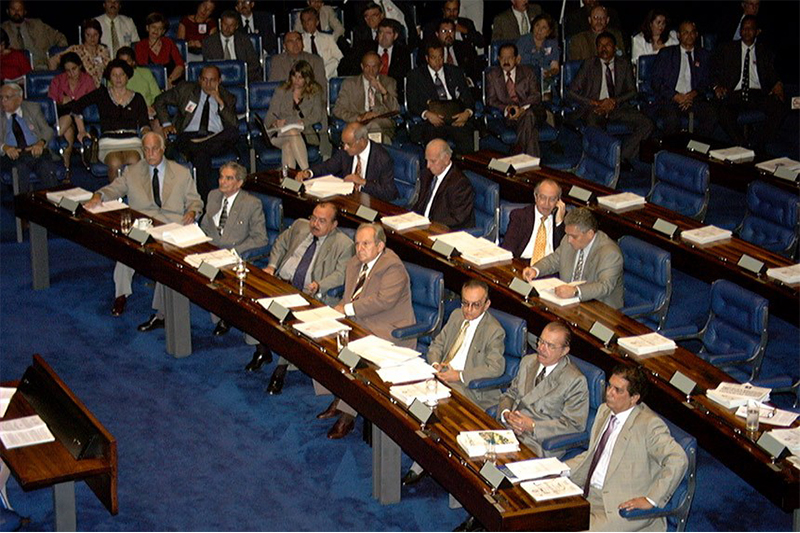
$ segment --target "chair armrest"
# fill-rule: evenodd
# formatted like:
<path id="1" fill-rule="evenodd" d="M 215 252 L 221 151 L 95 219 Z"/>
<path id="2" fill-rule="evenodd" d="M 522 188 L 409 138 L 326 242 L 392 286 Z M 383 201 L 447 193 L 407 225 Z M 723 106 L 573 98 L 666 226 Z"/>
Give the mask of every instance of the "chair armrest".
<path id="1" fill-rule="evenodd" d="M 647 303 L 634 306 L 624 307 L 619 311 L 631 318 L 637 318 L 646 315 L 652 314 L 654 311 L 651 304 Z"/>
<path id="2" fill-rule="evenodd" d="M 344 285 L 339 285 L 341 286 L 334 287 L 328 290 L 326 294 L 330 297 L 333 298 L 340 298 L 343 296 L 344 290 Z"/>
<path id="3" fill-rule="evenodd" d="M 264 257 L 268 257 L 271 249 L 272 245 L 268 244 L 263 246 L 251 249 L 248 250 L 240 254 L 243 259 L 252 261 Z"/>
<path id="4" fill-rule="evenodd" d="M 406 340 L 414 338 L 414 339 L 431 333 L 430 329 L 427 324 L 420 323 L 411 326 L 394 329 L 392 332 L 392 337 L 399 340 Z"/>
<path id="5" fill-rule="evenodd" d="M 478 390 L 483 389 L 504 387 L 510 385 L 513 379 L 511 375 L 504 373 L 503 375 L 492 378 L 484 378 L 472 380 L 468 385 L 468 389 Z"/>
<path id="6" fill-rule="evenodd" d="M 707 354 L 699 354 L 713 364 L 718 365 L 734 364 L 747 362 L 748 356 L 747 352 L 736 352 L 728 354 L 713 355 Z"/>
<path id="7" fill-rule="evenodd" d="M 569 433 L 546 438 L 541 441 L 541 446 L 544 451 L 551 451 L 564 450 L 581 446 L 588 446 L 589 440 L 589 434 L 586 430 L 582 432 Z"/>
<path id="8" fill-rule="evenodd" d="M 667 509 L 658 507 L 654 507 L 650 509 L 640 509 L 626 510 L 620 509 L 618 514 L 622 517 L 630 520 L 649 519 L 664 517 L 671 515 L 673 511 L 672 509 Z"/>
<path id="9" fill-rule="evenodd" d="M 476 237 L 482 237 L 483 235 L 484 228 L 478 226 L 470 228 L 467 228 L 462 231 L 464 231 L 469 234 Z"/>

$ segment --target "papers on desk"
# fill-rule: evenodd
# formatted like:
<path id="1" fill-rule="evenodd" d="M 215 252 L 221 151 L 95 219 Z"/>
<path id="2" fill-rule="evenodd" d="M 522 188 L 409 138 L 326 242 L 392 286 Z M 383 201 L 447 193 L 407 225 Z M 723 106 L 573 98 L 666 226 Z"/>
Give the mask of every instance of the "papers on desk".
<path id="1" fill-rule="evenodd" d="M 463 259 L 479 266 L 513 259 L 513 254 L 509 251 L 502 248 L 490 241 L 484 238 L 477 238 L 464 231 L 459 231 L 430 237 L 434 241 L 439 240 L 453 247 L 461 253 Z"/>
<path id="2" fill-rule="evenodd" d="M 681 237 L 685 240 L 697 244 L 706 244 L 722 240 L 728 239 L 732 237 L 732 231 L 720 228 L 713 225 L 710 225 L 690 230 L 686 230 L 681 233 Z"/>
<path id="3" fill-rule="evenodd" d="M 213 266 L 219 269 L 225 266 L 237 263 L 238 257 L 234 254 L 232 250 L 226 249 L 222 249 L 211 252 L 191 254 L 185 256 L 184 261 L 194 268 L 198 268 L 200 264 L 204 262 Z"/>
<path id="4" fill-rule="evenodd" d="M 599 204 L 614 210 L 619 210 L 636 206 L 644 206 L 646 203 L 646 199 L 642 196 L 629 192 L 625 192 L 616 194 L 598 197 L 597 200 Z"/>
<path id="5" fill-rule="evenodd" d="M 527 170 L 537 168 L 540 166 L 540 158 L 523 153 L 512 156 L 501 158 L 492 158 L 488 166 L 489 169 L 497 170 L 506 173 L 511 169 L 517 172 L 521 172 Z"/>
<path id="6" fill-rule="evenodd" d="M 312 322 L 302 322 L 293 325 L 294 329 L 313 339 L 319 338 L 334 334 L 340 331 L 349 331 L 353 328 L 336 320 L 330 319 L 326 319 L 322 320 L 316 320 Z"/>
<path id="7" fill-rule="evenodd" d="M 539 294 L 540 298 L 550 303 L 560 306 L 565 306 L 580 303 L 580 299 L 577 295 L 569 298 L 561 298 L 555 294 L 555 288 L 566 284 L 557 277 L 549 277 L 551 278 L 534 279 L 529 282 L 536 290 Z M 585 282 L 583 281 L 575 281 L 567 284 L 572 286 L 577 286 Z"/>
<path id="8" fill-rule="evenodd" d="M 261 298 L 256 301 L 266 309 L 268 308 L 273 301 L 285 308 L 290 309 L 307 306 L 309 303 L 301 294 L 292 294 L 278 297 Z"/>
<path id="9" fill-rule="evenodd" d="M 328 306 L 324 306 L 304 311 L 299 311 L 294 313 L 295 318 L 296 318 L 302 322 L 310 322 L 322 320 L 335 320 L 345 318 L 345 315 Z"/>
<path id="10" fill-rule="evenodd" d="M 708 398 L 727 408 L 732 408 L 741 406 L 746 404 L 748 400 L 753 400 L 759 402 L 764 402 L 769 400 L 770 389 L 766 388 L 753 386 L 749 383 L 741 384 L 737 383 L 723 382 L 718 385 L 715 389 L 709 389 L 706 394 Z"/>
<path id="11" fill-rule="evenodd" d="M 779 409 L 759 402 L 759 422 L 765 424 L 783 427 L 789 427 L 799 415 L 789 411 Z M 736 417 L 747 419 L 747 405 L 741 405 L 736 412 Z"/>
<path id="12" fill-rule="evenodd" d="M 397 346 L 389 341 L 379 338 L 373 335 L 368 336 L 352 341 L 348 345 L 349 349 L 363 358 L 374 363 L 379 368 L 386 368 L 398 366 L 415 359 L 421 357 L 421 353 L 413 349 Z"/>
<path id="13" fill-rule="evenodd" d="M 512 483 L 516 483 L 555 476 L 569 475 L 570 469 L 568 466 L 557 458 L 552 457 L 550 458 L 540 458 L 508 463 L 502 466 L 513 476 L 509 478 Z"/>
<path id="14" fill-rule="evenodd" d="M 331 175 L 328 175 L 303 181 L 306 194 L 318 198 L 328 198 L 339 195 L 348 195 L 354 192 L 354 184 L 351 182 L 344 182 L 344 180 Z"/>
<path id="15" fill-rule="evenodd" d="M 782 157 L 756 164 L 756 167 L 769 173 L 774 174 L 778 168 L 783 168 L 797 175 L 800 171 L 800 162 L 791 159 L 786 157 Z"/>
<path id="16" fill-rule="evenodd" d="M 95 207 L 86 209 L 91 213 L 96 214 L 105 212 L 109 212 L 128 208 L 129 206 L 120 200 L 114 200 L 106 202 L 102 202 Z"/>
<path id="17" fill-rule="evenodd" d="M 800 283 L 800 264 L 791 265 L 791 266 L 776 268 L 769 268 L 766 272 L 767 276 L 778 280 L 788 284 L 793 284 Z"/>
<path id="18" fill-rule="evenodd" d="M 80 187 L 70 189 L 50 192 L 46 193 L 46 198 L 51 202 L 55 204 L 59 204 L 63 197 L 79 202 L 82 202 L 90 200 L 94 194 Z"/>
<path id="19" fill-rule="evenodd" d="M 769 431 L 770 435 L 771 435 L 788 449 L 792 455 L 796 456 L 800 455 L 800 427 L 788 429 L 776 429 Z"/>
<path id="20" fill-rule="evenodd" d="M 7 409 L 15 392 L 16 392 L 16 388 L 4 387 L 0 387 L 0 417 L 4 417 Z"/>
<path id="21" fill-rule="evenodd" d="M 740 146 L 736 146 L 728 148 L 708 151 L 710 157 L 718 160 L 734 162 L 743 162 L 752 161 L 755 157 L 755 152 Z"/>
<path id="22" fill-rule="evenodd" d="M 433 377 L 435 372 L 434 368 L 418 357 L 414 358 L 399 365 L 381 368 L 377 370 L 377 373 L 384 382 L 392 384 L 405 383 L 409 383 L 427 380 Z"/>
<path id="23" fill-rule="evenodd" d="M 295 123 L 291 124 L 287 124 L 282 127 L 276 127 L 267 129 L 266 132 L 269 134 L 276 133 L 280 134 L 285 133 L 292 130 L 299 130 L 301 133 L 304 129 L 304 124 L 300 123 Z"/>
<path id="24" fill-rule="evenodd" d="M 54 437 L 45 423 L 38 415 L 32 415 L 26 417 L 0 422 L 0 439 L 7 450 L 10 449 L 55 441 Z"/>
<path id="25" fill-rule="evenodd" d="M 569 479 L 564 476 L 555 478 L 533 481 L 522 483 L 521 487 L 537 502 L 573 496 L 578 496 L 583 494 L 583 490 Z"/>
<path id="26" fill-rule="evenodd" d="M 148 233 L 155 239 L 183 248 L 203 243 L 212 241 L 212 238 L 205 235 L 201 228 L 195 223 L 186 226 L 176 223 L 170 223 L 165 225 L 149 228 Z"/>
<path id="27" fill-rule="evenodd" d="M 618 341 L 619 346 L 636 355 L 644 355 L 652 353 L 673 350 L 676 348 L 676 343 L 672 340 L 665 337 L 655 332 L 637 336 L 619 338 Z"/>
<path id="28" fill-rule="evenodd" d="M 513 431 L 511 430 L 481 430 L 477 431 L 462 431 L 457 436 L 457 442 L 462 449 L 468 454 L 470 458 L 480 457 L 486 455 L 488 447 L 493 442 L 496 454 L 510 453 L 519 451 L 519 443 Z"/>
<path id="29" fill-rule="evenodd" d="M 410 212 L 399 215 L 391 216 L 381 218 L 381 223 L 386 226 L 396 231 L 403 231 L 408 229 L 430 225 L 430 220 L 426 217 L 413 212 Z"/>
<path id="30" fill-rule="evenodd" d="M 391 395 L 408 407 L 416 399 L 424 403 L 428 403 L 434 400 L 438 401 L 451 397 L 450 388 L 443 384 L 437 381 L 437 386 L 436 390 L 428 393 L 425 380 L 420 382 L 402 385 L 391 386 L 389 390 Z"/>

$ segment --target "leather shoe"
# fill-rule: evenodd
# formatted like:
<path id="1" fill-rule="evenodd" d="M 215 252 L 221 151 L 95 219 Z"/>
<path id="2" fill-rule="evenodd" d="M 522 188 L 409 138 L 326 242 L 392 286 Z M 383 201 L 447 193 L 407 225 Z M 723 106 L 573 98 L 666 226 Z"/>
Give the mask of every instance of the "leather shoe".
<path id="1" fill-rule="evenodd" d="M 289 365 L 280 364 L 276 366 L 276 367 L 270 379 L 270 381 L 266 389 L 266 392 L 272 395 L 280 394 L 284 385 L 284 381 L 288 366 Z"/>
<path id="2" fill-rule="evenodd" d="M 159 318 L 154 314 L 145 322 L 141 324 L 137 327 L 138 331 L 143 332 L 148 332 L 160 328 L 164 328 L 165 322 L 164 318 Z"/>
<path id="3" fill-rule="evenodd" d="M 264 365 L 272 362 L 272 354 L 264 345 L 258 344 L 251 360 L 245 367 L 246 371 L 250 372 L 258 370 Z"/>
<path id="4" fill-rule="evenodd" d="M 326 410 L 316 415 L 316 419 L 326 419 L 333 418 L 338 412 L 338 399 L 335 399 L 328 407 Z"/>
<path id="5" fill-rule="evenodd" d="M 231 326 L 223 320 L 219 320 L 213 332 L 213 336 L 221 336 L 227 334 Z"/>
<path id="6" fill-rule="evenodd" d="M 482 524 L 476 520 L 473 516 L 470 516 L 456 528 L 452 531 L 457 532 L 465 532 L 486 531 Z"/>
<path id="7" fill-rule="evenodd" d="M 427 471 L 424 470 L 418 473 L 410 469 L 402 478 L 401 481 L 403 486 L 409 486 L 413 485 L 417 483 L 421 480 L 429 475 Z"/>
<path id="8" fill-rule="evenodd" d="M 327 433 L 327 437 L 330 439 L 340 439 L 350 433 L 354 428 L 355 422 L 355 418 L 353 415 L 342 413 L 340 417 Z"/>
<path id="9" fill-rule="evenodd" d="M 127 296 L 124 295 L 117 297 L 114 301 L 111 313 L 112 316 L 120 316 L 124 312 L 126 305 L 127 300 Z"/>

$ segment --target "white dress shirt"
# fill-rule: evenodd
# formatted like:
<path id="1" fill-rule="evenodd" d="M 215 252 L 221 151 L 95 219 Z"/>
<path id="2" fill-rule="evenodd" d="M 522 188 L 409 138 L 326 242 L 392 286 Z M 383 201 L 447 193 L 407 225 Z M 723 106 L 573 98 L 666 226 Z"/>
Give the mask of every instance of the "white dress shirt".
<path id="1" fill-rule="evenodd" d="M 222 208 L 225 204 L 225 200 L 227 199 L 227 214 L 230 214 L 230 211 L 239 192 L 237 191 L 227 198 L 223 193 L 223 198 L 220 209 L 212 218 L 215 227 L 219 227 L 219 220 L 222 214 Z"/>
<path id="2" fill-rule="evenodd" d="M 755 46 L 755 42 L 750 47 L 750 67 L 749 69 L 750 89 L 761 89 L 760 81 L 758 76 Z M 745 55 L 748 48 L 742 41 L 741 43 L 741 58 L 739 72 L 740 72 L 739 81 L 733 90 L 737 91 L 742 89 L 742 78 L 741 73 L 743 72 Z"/>
<path id="3" fill-rule="evenodd" d="M 368 140 L 367 144 L 365 148 L 361 153 L 354 156 L 351 169 L 351 173 L 355 173 L 359 158 L 361 161 L 361 177 L 366 179 L 368 161 L 371 148 L 371 141 Z"/>
<path id="4" fill-rule="evenodd" d="M 123 15 L 118 15 L 113 20 L 118 39 L 118 48 L 112 50 L 112 39 L 111 20 L 105 13 L 95 18 L 100 24 L 102 29 L 101 43 L 107 46 L 110 52 L 111 58 L 115 57 L 117 50 L 124 46 L 132 46 L 140 40 L 138 32 L 135 24 L 131 18 Z"/>
<path id="5" fill-rule="evenodd" d="M 468 354 L 475 334 L 478 326 L 486 313 L 484 312 L 478 317 L 472 320 L 467 321 L 468 324 L 464 339 L 459 349 L 449 364 L 450 368 L 459 372 L 459 380 L 463 382 L 463 378 L 462 373 L 466 364 L 466 359 Z"/>
<path id="6" fill-rule="evenodd" d="M 542 216 L 536 208 L 534 210 L 534 224 L 532 233 L 528 243 L 520 256 L 525 259 L 530 259 L 533 255 L 534 246 L 539 229 L 542 224 Z M 545 227 L 546 241 L 545 256 L 548 255 L 554 251 L 553 232 L 554 217 L 552 214 L 545 219 Z"/>
<path id="7" fill-rule="evenodd" d="M 691 68 L 687 52 L 691 52 L 694 59 L 695 49 L 687 50 L 681 44 L 680 49 L 681 59 L 679 75 L 676 84 L 675 91 L 680 94 L 686 94 L 691 92 Z"/>
<path id="8" fill-rule="evenodd" d="M 429 217 L 430 210 L 433 202 L 440 186 L 443 180 L 452 167 L 452 161 L 444 170 L 441 174 L 434 177 L 433 188 L 432 192 L 429 199 L 428 203 L 425 209 L 424 216 Z"/>
<path id="9" fill-rule="evenodd" d="M 355 312 L 353 303 L 351 302 L 344 305 L 344 312 L 347 317 L 355 316 Z M 382 253 L 375 258 L 371 261 L 367 263 L 366 279 L 370 279 L 369 278 L 370 273 L 377 261 L 382 255 Z M 360 275 L 360 270 L 361 266 L 359 269 L 359 277 Z"/>
<path id="10" fill-rule="evenodd" d="M 515 16 L 520 33 L 520 35 L 524 35 L 531 32 L 531 24 L 528 19 L 527 32 L 523 33 L 523 17 L 528 18 L 527 11 L 523 12 L 518 11 L 512 8 L 511 10 L 514 15 Z"/>
<path id="11" fill-rule="evenodd" d="M 314 35 L 318 54 L 323 60 L 325 67 L 326 77 L 329 79 L 336 77 L 339 63 L 343 57 L 343 55 L 332 36 L 324 33 L 316 32 Z M 311 44 L 311 34 L 303 32 L 302 35 L 304 46 L 304 51 L 311 53 L 312 49 Z"/>
<path id="12" fill-rule="evenodd" d="M 604 449 L 598 461 L 589 484 L 598 489 L 602 489 L 612 454 L 615 443 L 621 430 L 635 406 L 624 411 L 612 416 L 616 416 L 616 424 L 607 441 Z M 600 435 L 602 436 L 611 420 L 610 415 Z"/>
<path id="13" fill-rule="evenodd" d="M 209 115 L 208 132 L 215 133 L 222 131 L 223 127 L 221 118 L 219 113 L 221 109 L 216 99 L 211 97 L 201 90 L 199 100 L 195 111 L 191 120 L 184 130 L 188 132 L 195 132 L 199 130 L 203 112 L 203 106 L 207 104 L 211 106 L 209 110 Z"/>

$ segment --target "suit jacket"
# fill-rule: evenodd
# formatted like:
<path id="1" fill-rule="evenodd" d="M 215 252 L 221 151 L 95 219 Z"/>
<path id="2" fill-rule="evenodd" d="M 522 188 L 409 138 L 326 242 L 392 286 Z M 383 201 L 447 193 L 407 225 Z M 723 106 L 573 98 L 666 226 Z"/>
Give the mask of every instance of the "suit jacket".
<path id="1" fill-rule="evenodd" d="M 362 187 L 362 191 L 377 198 L 388 202 L 395 199 L 398 193 L 394 180 L 394 173 L 393 162 L 389 154 L 381 144 L 370 141 L 370 152 L 367 160 L 366 177 L 366 184 Z M 330 174 L 342 178 L 352 173 L 354 157 L 348 155 L 345 150 L 339 149 L 328 160 L 310 167 L 315 177 Z"/>
<path id="2" fill-rule="evenodd" d="M 32 53 L 34 68 L 47 70 L 49 67 L 47 53 L 50 47 L 55 46 L 66 47 L 68 44 L 66 37 L 59 31 L 48 25 L 39 19 L 25 18 L 21 25 L 27 32 L 31 42 L 25 42 L 25 47 L 18 37 L 18 32 L 17 25 L 10 20 L 5 20 L 0 26 L 3 29 L 7 32 L 11 48 L 20 50 L 27 49 Z"/>
<path id="3" fill-rule="evenodd" d="M 566 13 L 565 22 L 565 35 L 568 38 L 581 32 L 590 30 L 589 19 L 593 7 L 588 6 L 584 6 Z M 604 5 L 609 17 L 608 28 L 619 29 L 619 16 L 615 8 L 610 5 L 607 1 Z"/>
<path id="4" fill-rule="evenodd" d="M 617 310 L 624 305 L 623 288 L 623 259 L 620 249 L 616 243 L 602 231 L 598 230 L 588 256 L 584 258 L 583 276 L 585 281 L 579 288 L 581 301 L 598 300 Z M 577 253 L 565 238 L 552 254 L 546 256 L 532 266 L 538 270 L 539 277 L 557 273 L 562 281 L 569 282 L 572 276 Z"/>
<path id="5" fill-rule="evenodd" d="M 679 45 L 673 45 L 661 49 L 657 54 L 653 68 L 651 82 L 651 86 L 656 95 L 657 99 L 660 103 L 669 103 L 676 93 L 675 88 L 680 74 L 681 60 L 685 52 Z M 701 95 L 709 88 L 711 72 L 710 53 L 701 47 L 695 47 L 692 53 L 694 61 L 690 66 L 692 90 L 697 90 Z"/>
<path id="6" fill-rule="evenodd" d="M 604 66 L 598 56 L 584 62 L 568 89 L 568 98 L 579 104 L 579 109 L 575 112 L 580 116 L 591 113 L 590 101 L 599 99 L 604 71 Z M 615 97 L 618 107 L 634 98 L 637 93 L 632 68 L 629 60 L 623 57 L 615 57 L 614 62 L 614 75 Z"/>
<path id="7" fill-rule="evenodd" d="M 490 313 L 486 312 L 477 327 L 468 351 L 462 375 L 463 383 L 459 382 L 448 383 L 449 386 L 468 398 L 484 410 L 497 405 L 501 393 L 499 388 L 479 390 L 473 390 L 468 388 L 469 383 L 476 379 L 499 377 L 505 371 L 504 346 L 505 332 L 499 322 Z M 440 333 L 435 337 L 429 348 L 427 355 L 428 364 L 441 363 L 446 357 L 458 336 L 464 318 L 462 310 L 458 308 L 452 313 L 447 323 Z"/>
<path id="8" fill-rule="evenodd" d="M 325 68 L 326 77 L 329 79 L 337 76 L 337 71 L 339 63 L 342 59 L 343 55 L 332 36 L 318 31 L 315 35 L 315 43 L 318 55 L 322 58 Z M 304 32 L 300 35 L 302 35 L 305 51 L 311 52 L 312 50 L 310 35 Z"/>
<path id="9" fill-rule="evenodd" d="M 170 121 L 168 106 L 174 106 L 177 110 L 177 114 L 172 121 L 178 133 L 182 133 L 190 123 L 195 113 L 200 111 L 201 88 L 198 82 L 190 82 L 186 81 L 179 84 L 157 96 L 154 102 L 157 118 L 162 125 Z M 219 91 L 225 105 L 219 112 L 223 127 L 237 127 L 236 106 L 236 98 L 221 85 Z M 197 104 L 191 112 L 186 110 L 190 102 Z"/>
<path id="10" fill-rule="evenodd" d="M 305 96 L 300 104 L 300 110 L 303 114 L 302 118 L 294 108 L 294 103 L 292 91 L 277 87 L 270 102 L 265 121 L 267 127 L 271 127 L 276 120 L 284 119 L 289 123 L 300 123 L 304 124 L 303 136 L 309 143 L 319 144 L 318 136 L 314 131 L 312 125 L 318 123 L 326 124 L 326 118 L 323 101 L 323 90 L 309 96 Z"/>
<path id="11" fill-rule="evenodd" d="M 255 82 L 263 79 L 263 73 L 261 68 L 259 55 L 255 50 L 248 36 L 240 31 L 233 34 L 233 40 L 234 52 L 237 59 L 245 62 L 247 66 L 248 78 L 249 82 Z M 202 41 L 202 53 L 204 61 L 220 60 L 224 60 L 224 51 L 222 41 L 222 34 L 219 32 L 210 35 Z"/>
<path id="12" fill-rule="evenodd" d="M 262 49 L 269 54 L 274 54 L 277 50 L 277 40 L 272 25 L 270 14 L 258 11 L 252 12 L 253 20 L 253 24 L 252 33 L 256 33 L 260 35 L 262 40 Z M 240 14 L 239 28 L 237 31 L 245 33 L 243 19 Z"/>
<path id="13" fill-rule="evenodd" d="M 332 6 L 323 5 L 318 13 L 319 19 L 319 28 L 325 32 L 330 32 L 334 40 L 336 41 L 345 34 L 345 29 Z M 293 30 L 302 33 L 303 30 L 301 17 L 298 15 L 295 21 Z"/>
<path id="14" fill-rule="evenodd" d="M 505 249 L 512 251 L 515 258 L 520 258 L 531 238 L 533 232 L 535 217 L 542 217 L 537 212 L 534 203 L 526 207 L 512 211 L 510 215 L 510 221 L 501 246 Z M 565 226 L 563 222 L 559 225 L 555 225 L 555 209 L 551 214 L 553 226 L 551 233 L 548 237 L 551 241 L 553 250 L 557 249 L 565 235 Z"/>
<path id="15" fill-rule="evenodd" d="M 365 102 L 366 98 L 363 75 L 344 79 L 332 115 L 347 122 L 355 122 L 358 116 L 366 112 Z M 397 96 L 397 84 L 393 78 L 379 74 L 378 79 L 388 93 L 385 97 L 376 91 L 374 112 L 381 114 L 393 111 L 399 111 L 400 107 Z M 370 121 L 369 126 L 377 127 L 381 130 L 391 134 L 395 131 L 395 122 L 391 117 Z"/>
<path id="16" fill-rule="evenodd" d="M 248 250 L 265 246 L 269 243 L 266 231 L 265 218 L 261 201 L 249 193 L 240 189 L 233 204 L 228 206 L 228 214 L 223 234 L 220 235 L 218 228 L 214 223 L 213 217 L 221 210 L 223 199 L 223 195 L 219 189 L 214 189 L 208 194 L 206 213 L 203 218 L 200 225 L 204 232 L 213 239 L 212 244 L 221 248 L 234 249 L 240 254 Z"/>
<path id="17" fill-rule="evenodd" d="M 399 102 L 404 102 L 404 92 L 403 81 L 412 68 L 410 53 L 407 47 L 399 42 L 395 42 L 391 51 L 390 62 L 388 72 L 388 76 L 394 79 L 396 83 L 397 93 Z M 378 53 L 378 43 L 375 41 L 368 41 L 355 46 L 354 45 L 353 52 L 340 63 L 339 74 L 356 76 L 361 74 L 360 68 L 361 60 L 366 52 L 371 51 Z"/>
<path id="18" fill-rule="evenodd" d="M 462 69 L 465 75 L 472 80 L 473 84 L 479 84 L 481 80 L 481 65 L 477 54 L 474 48 L 468 43 L 461 41 L 454 41 L 452 47 L 456 62 L 458 67 Z M 426 58 L 424 52 L 420 51 L 417 57 L 417 66 L 422 67 L 427 66 Z M 447 58 L 445 55 L 445 63 Z"/>
<path id="19" fill-rule="evenodd" d="M 742 72 L 742 56 L 741 41 L 731 41 L 720 46 L 714 57 L 712 74 L 713 86 L 721 86 L 732 92 L 741 78 Z M 759 80 L 761 87 L 765 94 L 769 93 L 780 79 L 775 68 L 775 54 L 768 46 L 757 40 L 754 46 Z"/>
<path id="20" fill-rule="evenodd" d="M 603 509 L 591 508 L 590 529 L 595 530 L 597 521 L 607 525 L 608 530 L 637 530 L 645 528 L 664 531 L 667 527 L 664 518 L 648 521 L 628 521 L 619 516 L 618 504 L 640 496 L 649 497 L 658 506 L 664 506 L 680 482 L 687 468 L 688 462 L 685 452 L 673 438 L 663 420 L 642 403 L 635 406 L 621 429 L 612 451 L 602 490 Z M 570 477 L 578 486 L 583 487 L 589 472 L 591 461 L 611 413 L 606 403 L 599 407 L 591 432 L 589 450 L 565 462 L 571 469 Z"/>
<path id="21" fill-rule="evenodd" d="M 412 115 L 419 116 L 428 109 L 428 100 L 438 100 L 438 95 L 427 64 L 408 72 L 407 93 L 408 110 Z M 463 71 L 460 67 L 449 65 L 443 65 L 444 82 L 452 98 L 461 102 L 465 108 L 474 110 L 475 102 L 472 92 L 469 88 Z"/>
<path id="22" fill-rule="evenodd" d="M 568 42 L 568 60 L 583 60 L 590 59 L 596 56 L 597 51 L 596 42 L 597 35 L 591 30 L 587 30 L 579 33 L 570 38 Z M 607 31 L 615 36 L 617 49 L 625 54 L 625 42 L 619 30 L 607 27 Z"/>
<path id="23" fill-rule="evenodd" d="M 325 70 L 325 66 L 321 57 L 304 51 L 294 58 L 290 56 L 285 52 L 271 56 L 268 72 L 268 81 L 286 81 L 292 68 L 298 61 L 303 60 L 308 62 L 311 66 L 316 80 L 324 90 L 323 101 L 327 101 L 327 78 Z"/>
<path id="24" fill-rule="evenodd" d="M 559 360 L 552 372 L 543 379 L 538 386 L 534 387 L 534 382 L 542 367 L 536 354 L 529 354 L 522 359 L 518 372 L 511 385 L 501 397 L 497 409 L 497 419 L 501 421 L 503 410 L 519 411 L 535 421 L 534 431 L 521 434 L 520 439 L 539 456 L 561 456 L 564 452 L 552 454 L 545 454 L 541 447 L 541 441 L 551 437 L 585 430 L 588 417 L 589 399 L 587 380 L 568 355 Z"/>
<path id="25" fill-rule="evenodd" d="M 54 135 L 54 130 L 47 122 L 38 103 L 23 101 L 20 106 L 24 120 L 31 132 L 34 133 L 38 140 L 45 140 L 45 149 Z M 0 146 L 4 145 L 6 137 L 8 133 L 8 126 L 9 120 L 4 112 L 0 112 Z"/>
<path id="26" fill-rule="evenodd" d="M 521 64 L 516 66 L 515 79 L 515 89 L 519 100 L 516 105 L 522 106 L 526 105 L 537 106 L 541 103 L 540 85 L 537 73 L 530 66 Z M 514 104 L 509 95 L 506 85 L 506 76 L 502 68 L 495 66 L 490 69 L 486 76 L 487 105 L 503 110 L 508 106 Z"/>
<path id="27" fill-rule="evenodd" d="M 319 285 L 319 292 L 315 296 L 330 304 L 335 303 L 328 299 L 327 293 L 330 289 L 343 285 L 345 277 L 345 270 L 348 262 L 354 254 L 354 248 L 353 241 L 337 228 L 330 233 L 321 244 L 311 270 L 312 281 L 316 281 Z M 310 227 L 308 219 L 297 219 L 290 227 L 279 235 L 270 252 L 269 265 L 278 272 L 286 261 L 310 233 Z"/>
<path id="28" fill-rule="evenodd" d="M 483 48 L 485 44 L 483 36 L 476 28 L 475 24 L 471 19 L 463 17 L 458 17 L 455 24 L 461 24 L 467 28 L 467 34 L 459 34 L 457 31 L 457 35 L 461 35 L 462 39 L 458 40 L 469 44 L 474 48 Z M 435 34 L 438 30 L 441 18 L 437 18 L 425 24 L 423 31 L 423 38 L 426 40 L 436 38 Z"/>
<path id="29" fill-rule="evenodd" d="M 453 163 L 450 170 L 444 178 L 438 189 L 429 213 L 429 220 L 443 224 L 454 230 L 473 227 L 475 223 L 474 210 L 474 191 L 470 181 Z M 416 213 L 424 215 L 431 192 L 434 177 L 431 171 L 426 168 L 420 176 L 420 188 L 418 198 L 412 209 Z"/>
<path id="30" fill-rule="evenodd" d="M 162 222 L 171 222 L 180 223 L 185 213 L 190 210 L 195 213 L 195 218 L 199 217 L 203 210 L 203 202 L 197 191 L 194 179 L 187 168 L 171 160 L 166 160 L 166 165 L 161 195 L 162 203 L 161 208 L 156 204 L 153 195 L 150 168 L 147 161 L 143 159 L 136 163 L 127 166 L 120 177 L 116 178 L 113 182 L 98 190 L 104 201 L 120 198 L 127 196 L 130 207 Z"/>
<path id="31" fill-rule="evenodd" d="M 520 36 L 519 25 L 511 7 L 497 15 L 494 19 L 492 26 L 492 41 L 509 40 L 517 40 Z M 527 12 L 530 22 L 543 11 L 541 7 L 537 4 L 530 3 L 527 8 Z M 530 25 L 532 31 L 532 22 Z"/>

